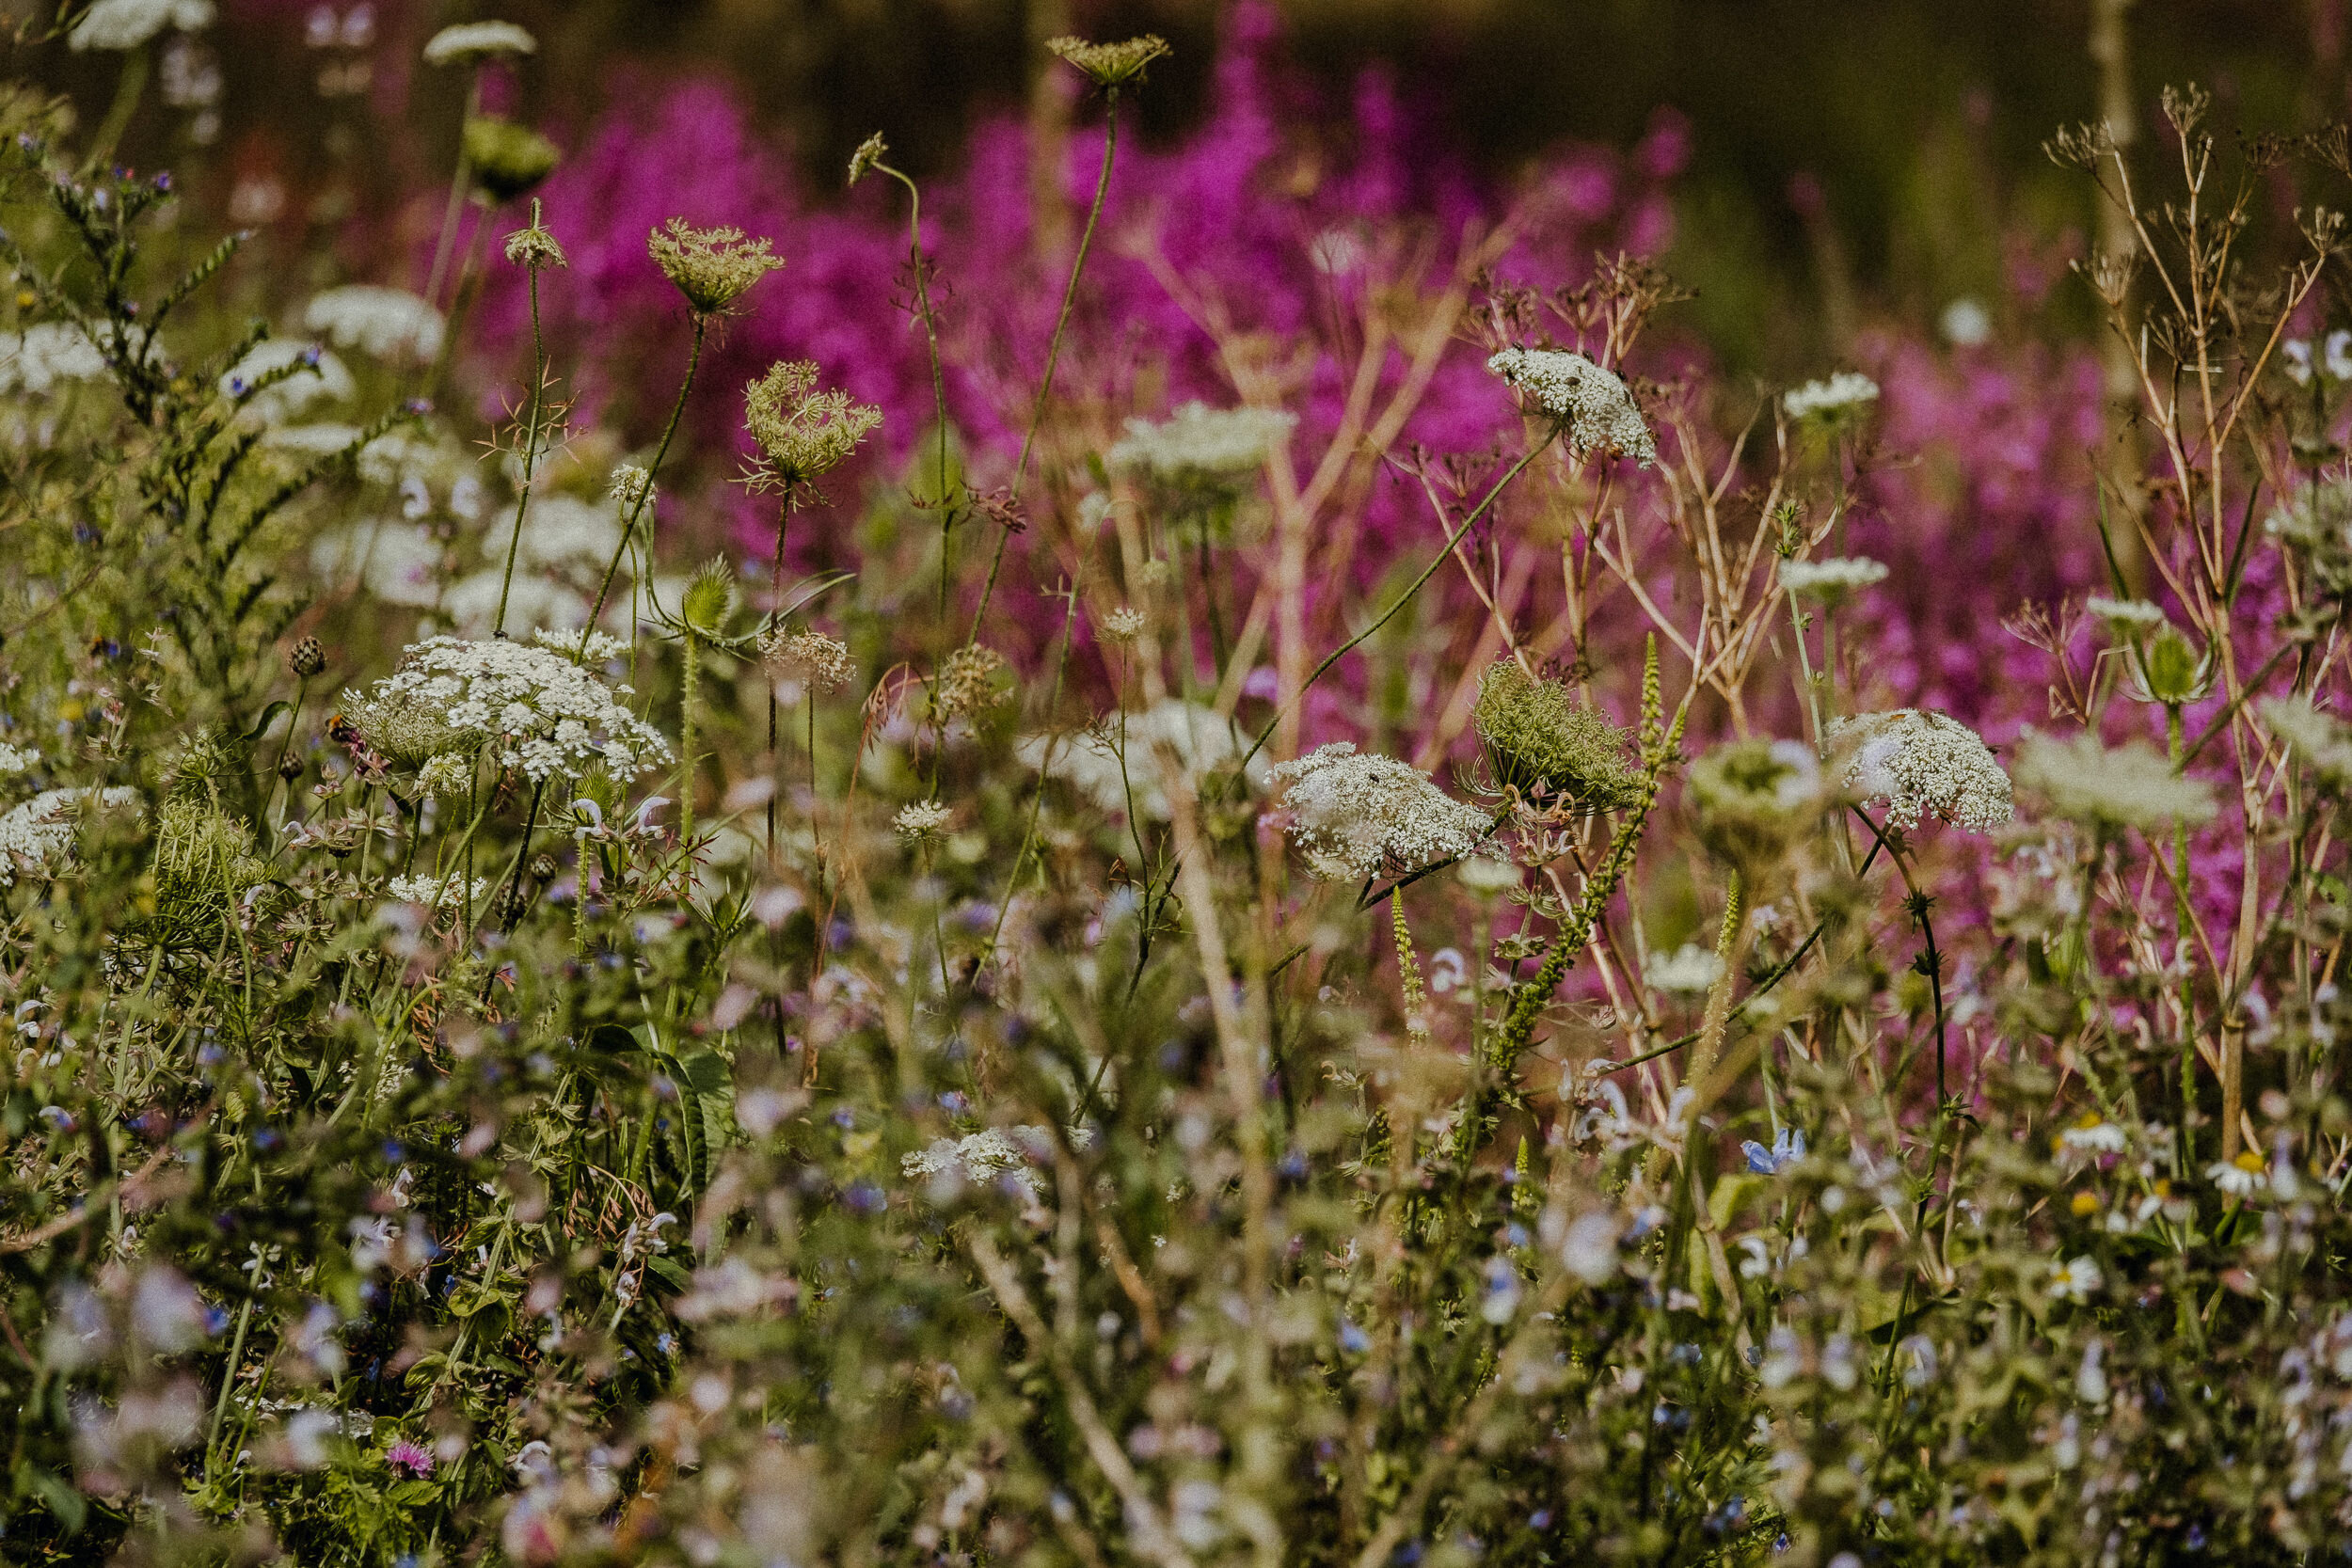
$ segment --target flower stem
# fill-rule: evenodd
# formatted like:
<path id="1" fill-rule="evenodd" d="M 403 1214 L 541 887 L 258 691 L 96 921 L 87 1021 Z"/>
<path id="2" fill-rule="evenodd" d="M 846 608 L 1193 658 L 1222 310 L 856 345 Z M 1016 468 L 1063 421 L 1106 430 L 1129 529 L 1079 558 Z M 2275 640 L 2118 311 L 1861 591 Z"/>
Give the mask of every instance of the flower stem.
<path id="1" fill-rule="evenodd" d="M 1046 409 L 1062 342 L 1077 288 L 1105 199 L 1115 158 L 1118 92 L 1114 87 L 1106 88 L 1107 108 L 1103 155 L 1096 187 L 1064 293 L 1037 396 L 1009 485 L 1009 497 L 1017 500 L 1025 474 L 1029 457 Z M 966 642 L 977 641 L 997 580 L 1010 535 L 1010 529 L 1001 531 L 983 592 Z"/>
<path id="2" fill-rule="evenodd" d="M 652 499 L 655 481 L 680 421 L 689 392 L 695 378 L 708 328 L 708 319 L 698 312 L 693 319 L 690 361 L 660 439 L 647 471 L 646 483 L 622 521 L 621 539 L 607 568 L 585 624 L 593 630 L 607 603 L 612 583 L 641 514 Z M 584 663 L 587 639 L 583 636 L 578 655 Z"/>
<path id="3" fill-rule="evenodd" d="M 493 638 L 503 638 L 512 582 L 528 506 L 532 496 L 539 453 L 540 423 L 547 370 L 547 356 L 542 327 L 538 267 L 528 267 L 528 286 L 534 352 L 528 417 L 524 431 L 524 466 L 494 626 Z M 538 215 L 538 202 L 533 203 L 534 226 Z"/>

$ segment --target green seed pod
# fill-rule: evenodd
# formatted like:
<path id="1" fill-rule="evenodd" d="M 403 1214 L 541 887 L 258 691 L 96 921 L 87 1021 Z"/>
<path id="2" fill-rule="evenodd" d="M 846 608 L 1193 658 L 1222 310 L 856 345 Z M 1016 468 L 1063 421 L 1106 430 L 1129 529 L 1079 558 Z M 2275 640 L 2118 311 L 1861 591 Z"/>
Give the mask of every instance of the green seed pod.
<path id="1" fill-rule="evenodd" d="M 488 117 L 469 119 L 464 129 L 464 150 L 477 187 L 496 204 L 518 198 L 534 189 L 551 173 L 563 156 L 553 143 L 529 127 Z"/>

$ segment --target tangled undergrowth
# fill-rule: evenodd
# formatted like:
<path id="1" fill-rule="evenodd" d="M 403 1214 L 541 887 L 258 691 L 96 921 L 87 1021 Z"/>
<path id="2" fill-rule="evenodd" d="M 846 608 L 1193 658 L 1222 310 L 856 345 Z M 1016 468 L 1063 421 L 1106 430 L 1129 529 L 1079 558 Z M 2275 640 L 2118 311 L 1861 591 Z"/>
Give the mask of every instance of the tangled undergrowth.
<path id="1" fill-rule="evenodd" d="M 1643 375 L 1642 330 L 1677 291 L 1623 254 L 1552 290 L 1512 280 L 1505 242 L 1466 233 L 1449 272 L 1392 234 L 1350 241 L 1377 276 L 1283 345 L 1200 306 L 1235 405 L 1122 404 L 1066 345 L 1131 102 L 1163 45 L 1054 43 L 1096 92 L 1101 176 L 1002 450 L 959 434 L 917 187 L 870 141 L 851 167 L 909 198 L 905 305 L 932 368 L 933 422 L 890 448 L 881 410 L 797 360 L 749 385 L 739 475 L 772 539 L 697 565 L 688 395 L 725 320 L 792 286 L 789 245 L 680 216 L 645 241 L 683 310 L 685 381 L 641 445 L 576 413 L 543 335 L 505 420 L 485 430 L 445 399 L 495 219 L 532 314 L 568 283 L 567 242 L 528 200 L 558 153 L 523 127 L 469 126 L 426 296 L 354 283 L 244 325 L 219 298 L 241 240 L 78 141 L 59 105 L 25 88 L 6 99 L 5 254 L 18 289 L 0 430 L 0 990 L 16 1034 L 0 1116 L 0 1362 L 10 1561 L 1354 1564 L 2314 1562 L 2352 1545 L 2352 1114 L 2336 1070 L 2346 904 L 2336 813 L 2352 792 L 2341 626 L 2352 568 L 2339 376 L 2306 334 L 2341 229 L 2316 208 L 2261 294 L 2243 258 L 2254 176 L 2288 157 L 2351 179 L 2341 131 L 2222 157 L 2193 92 L 2167 98 L 2179 157 L 2153 206 L 2099 127 L 2054 142 L 2131 216 L 2139 248 L 2085 268 L 2137 358 L 2145 463 L 2097 479 L 2106 593 L 2015 623 L 2047 659 L 2048 721 L 1994 750 L 1962 719 L 1888 701 L 1863 602 L 1889 575 L 1848 540 L 1881 388 L 1851 371 L 1771 399 Z M 1401 439 L 1438 362 L 1454 351 L 1489 368 L 1502 445 L 1438 452 Z M 1411 549 L 1367 582 L 1323 554 L 1385 483 L 1426 503 Z M 426 59 L 469 71 L 529 52 L 520 28 L 483 23 L 437 38 Z M 1335 426 L 1295 370 L 1338 343 L 1359 369 Z M 1056 607 L 1044 641 L 993 642 L 1034 580 Z M 857 539 L 855 569 L 799 571 L 808 530 Z"/>

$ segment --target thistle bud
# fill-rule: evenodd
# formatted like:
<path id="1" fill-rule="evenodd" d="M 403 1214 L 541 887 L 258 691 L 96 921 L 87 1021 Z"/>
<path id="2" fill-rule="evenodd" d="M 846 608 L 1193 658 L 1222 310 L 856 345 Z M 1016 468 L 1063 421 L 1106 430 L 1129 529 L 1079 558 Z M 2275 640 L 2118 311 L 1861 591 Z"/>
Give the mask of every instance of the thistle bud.
<path id="1" fill-rule="evenodd" d="M 538 882 L 545 883 L 552 880 L 560 869 L 559 864 L 552 856 L 543 852 L 534 856 L 529 866 L 530 875 Z"/>
<path id="2" fill-rule="evenodd" d="M 294 644 L 288 654 L 288 667 L 297 678 L 306 680 L 322 673 L 326 666 L 322 646 L 316 638 L 306 636 Z"/>

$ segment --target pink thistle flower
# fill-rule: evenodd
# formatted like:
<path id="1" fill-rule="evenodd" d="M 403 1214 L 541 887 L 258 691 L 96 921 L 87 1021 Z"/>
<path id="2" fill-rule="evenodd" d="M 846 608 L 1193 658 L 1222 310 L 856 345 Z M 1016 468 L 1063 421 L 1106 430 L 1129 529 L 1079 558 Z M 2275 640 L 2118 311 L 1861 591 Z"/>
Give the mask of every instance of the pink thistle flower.
<path id="1" fill-rule="evenodd" d="M 436 1462 L 430 1450 L 421 1445 L 404 1438 L 388 1446 L 385 1455 L 388 1464 L 395 1469 L 406 1472 L 410 1477 L 419 1478 L 428 1475 L 434 1470 Z"/>

